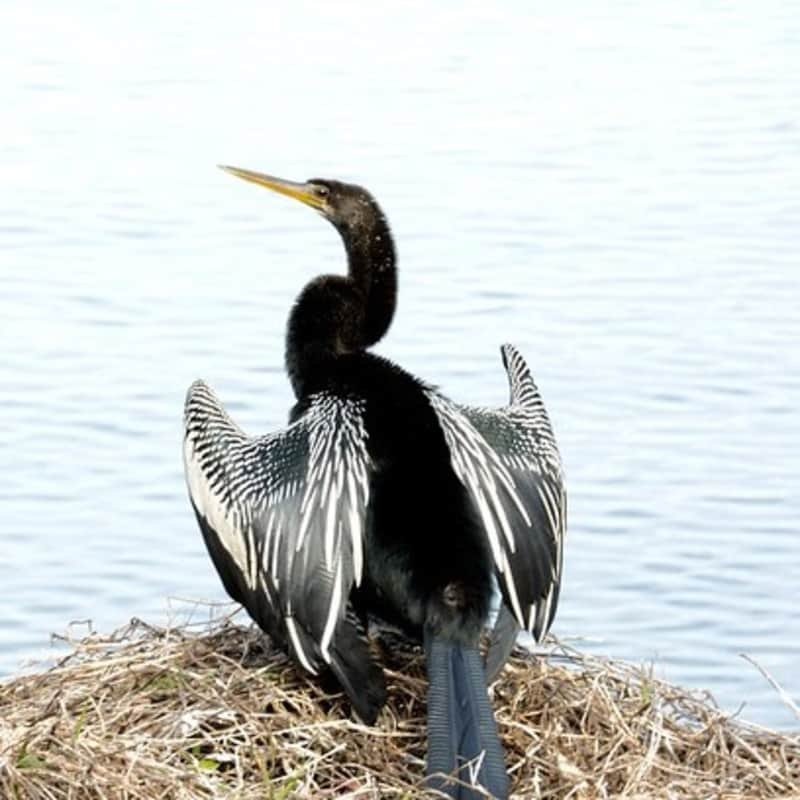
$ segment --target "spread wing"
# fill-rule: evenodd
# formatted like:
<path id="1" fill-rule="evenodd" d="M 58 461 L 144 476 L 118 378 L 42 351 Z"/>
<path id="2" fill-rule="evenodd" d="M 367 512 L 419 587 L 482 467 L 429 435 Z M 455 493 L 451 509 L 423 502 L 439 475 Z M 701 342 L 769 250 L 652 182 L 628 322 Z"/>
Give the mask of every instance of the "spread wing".
<path id="1" fill-rule="evenodd" d="M 210 388 L 199 380 L 188 391 L 185 408 L 184 464 L 190 496 L 210 553 L 228 593 L 244 606 L 261 627 L 281 642 L 287 642 L 299 664 L 314 674 L 327 662 L 339 674 L 344 668 L 335 655 L 345 640 L 351 650 L 355 632 L 346 611 L 351 587 L 360 582 L 363 562 L 363 531 L 369 494 L 370 463 L 366 448 L 366 438 L 360 402 L 323 393 L 314 396 L 302 415 L 284 430 L 258 438 L 249 438 L 234 424 Z"/>
<path id="2" fill-rule="evenodd" d="M 518 625 L 539 640 L 547 632 L 555 614 L 561 580 L 566 519 L 566 499 L 560 458 L 548 416 L 537 388 L 521 355 L 509 344 L 501 349 L 510 384 L 510 404 L 496 411 L 455 405 L 432 389 L 428 395 L 437 414 L 448 444 L 454 469 L 470 493 L 481 518 L 495 565 L 505 605 Z"/>

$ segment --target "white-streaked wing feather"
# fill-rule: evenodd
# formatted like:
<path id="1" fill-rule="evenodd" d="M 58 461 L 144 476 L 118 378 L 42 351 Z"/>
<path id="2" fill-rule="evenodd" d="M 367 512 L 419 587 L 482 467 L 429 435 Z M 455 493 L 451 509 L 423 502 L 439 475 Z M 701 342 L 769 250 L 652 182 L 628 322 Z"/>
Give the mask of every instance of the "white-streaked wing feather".
<path id="1" fill-rule="evenodd" d="M 561 580 L 564 536 L 566 531 L 566 499 L 560 458 L 549 420 L 538 390 L 522 357 L 511 345 L 504 345 L 502 352 L 510 383 L 510 402 L 507 407 L 495 410 L 464 407 L 451 402 L 431 389 L 428 396 L 441 424 L 450 452 L 454 469 L 471 494 L 485 531 L 505 599 L 519 625 L 539 639 L 547 632 L 555 612 Z"/>
<path id="2" fill-rule="evenodd" d="M 227 589 L 266 630 L 288 640 L 300 663 L 311 672 L 317 671 L 321 661 L 330 662 L 330 648 L 338 623 L 344 617 L 351 586 L 362 579 L 364 522 L 369 496 L 369 459 L 366 448 L 366 435 L 359 401 L 323 393 L 313 396 L 299 418 L 282 431 L 252 439 L 234 424 L 210 388 L 199 380 L 188 390 L 185 411 L 184 463 L 189 492 L 213 559 Z"/>

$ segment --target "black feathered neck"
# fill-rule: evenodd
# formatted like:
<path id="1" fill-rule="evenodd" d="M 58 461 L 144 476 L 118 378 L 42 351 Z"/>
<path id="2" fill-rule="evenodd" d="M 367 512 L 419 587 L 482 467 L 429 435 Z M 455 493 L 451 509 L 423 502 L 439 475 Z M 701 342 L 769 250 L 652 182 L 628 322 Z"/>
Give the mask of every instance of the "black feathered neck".
<path id="1" fill-rule="evenodd" d="M 286 368 L 298 399 L 315 390 L 328 386 L 334 374 L 337 357 L 370 347 L 381 339 L 390 326 L 396 306 L 397 280 L 395 247 L 387 219 L 373 197 L 365 189 L 332 181 L 324 181 L 330 192 L 330 210 L 325 215 L 340 233 L 346 250 L 348 265 L 348 276 L 326 275 L 319 276 L 307 284 L 298 296 L 289 318 L 286 342 Z"/>

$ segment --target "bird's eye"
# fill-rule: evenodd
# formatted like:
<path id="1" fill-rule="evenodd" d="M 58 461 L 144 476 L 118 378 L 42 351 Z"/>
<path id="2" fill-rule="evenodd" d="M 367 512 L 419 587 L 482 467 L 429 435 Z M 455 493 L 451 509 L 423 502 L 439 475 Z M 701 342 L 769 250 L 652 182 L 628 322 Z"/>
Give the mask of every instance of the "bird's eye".
<path id="1" fill-rule="evenodd" d="M 321 185 L 316 186 L 316 193 L 319 197 L 324 198 L 328 197 L 329 193 L 328 187 Z"/>

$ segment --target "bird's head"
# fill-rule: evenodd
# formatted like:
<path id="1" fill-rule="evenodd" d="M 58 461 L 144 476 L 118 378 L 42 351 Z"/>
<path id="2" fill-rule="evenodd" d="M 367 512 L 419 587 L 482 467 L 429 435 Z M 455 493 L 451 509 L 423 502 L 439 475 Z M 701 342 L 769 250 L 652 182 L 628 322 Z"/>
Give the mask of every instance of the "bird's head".
<path id="1" fill-rule="evenodd" d="M 293 198 L 313 208 L 332 223 L 345 239 L 356 239 L 364 236 L 368 236 L 378 218 L 383 218 L 383 213 L 370 193 L 365 189 L 359 186 L 329 179 L 313 178 L 305 182 L 292 182 L 261 173 L 235 167 L 220 165 L 220 168 L 235 176 Z"/>

